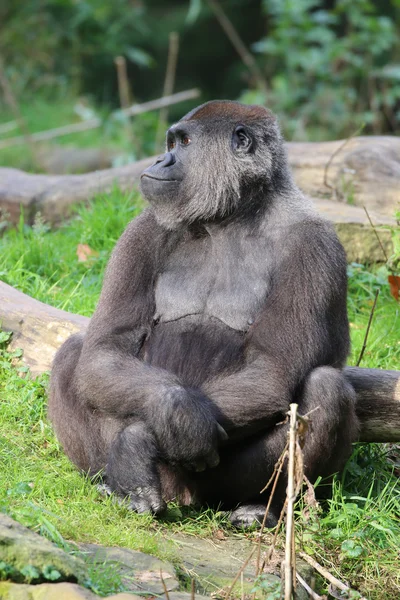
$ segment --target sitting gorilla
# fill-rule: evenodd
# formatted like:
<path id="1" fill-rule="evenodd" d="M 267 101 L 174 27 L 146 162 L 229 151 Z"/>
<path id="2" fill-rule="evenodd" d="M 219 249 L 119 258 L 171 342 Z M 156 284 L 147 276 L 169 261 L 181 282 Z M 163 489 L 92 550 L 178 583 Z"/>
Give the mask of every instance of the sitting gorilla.
<path id="1" fill-rule="evenodd" d="M 262 515 L 268 497 L 260 493 L 287 441 L 287 424 L 282 424 L 291 402 L 298 403 L 301 415 L 312 411 L 312 433 L 307 436 L 304 451 L 305 471 L 310 481 L 340 469 L 351 452 L 351 443 L 357 439 L 358 429 L 353 390 L 341 372 L 350 346 L 346 308 L 346 264 L 344 252 L 330 224 L 321 219 L 293 182 L 277 121 L 268 109 L 226 101 L 211 101 L 193 110 L 167 131 L 167 152 L 141 175 L 141 191 L 151 206 L 129 224 L 110 258 L 99 303 L 86 334 L 71 336 L 57 353 L 52 371 L 49 413 L 57 435 L 69 458 L 83 471 L 93 475 L 101 471 L 110 490 L 128 497 L 133 510 L 160 513 L 168 500 L 175 499 L 186 505 L 193 501 L 232 510 L 232 523 L 248 524 Z M 286 485 L 283 479 L 275 495 L 271 510 L 276 515 L 282 506 Z"/>

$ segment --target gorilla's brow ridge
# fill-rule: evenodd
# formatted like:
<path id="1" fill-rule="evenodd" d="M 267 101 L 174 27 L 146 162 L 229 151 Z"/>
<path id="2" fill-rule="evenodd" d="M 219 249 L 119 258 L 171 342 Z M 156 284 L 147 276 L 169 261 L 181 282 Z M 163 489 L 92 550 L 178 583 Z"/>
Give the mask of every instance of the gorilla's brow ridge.
<path id="1" fill-rule="evenodd" d="M 275 119 L 272 113 L 265 107 L 254 105 L 243 105 L 239 103 L 224 101 L 211 101 L 189 112 L 181 121 L 202 120 L 208 120 L 217 118 L 239 120 L 246 120 Z"/>

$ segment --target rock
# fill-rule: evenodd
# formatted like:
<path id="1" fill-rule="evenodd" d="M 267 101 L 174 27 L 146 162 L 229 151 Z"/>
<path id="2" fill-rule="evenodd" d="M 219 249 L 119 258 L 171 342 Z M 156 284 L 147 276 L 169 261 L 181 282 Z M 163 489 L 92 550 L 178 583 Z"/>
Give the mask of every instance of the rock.
<path id="1" fill-rule="evenodd" d="M 174 568 L 171 564 L 144 553 L 124 548 L 114 547 L 105 547 L 94 544 L 79 544 L 80 553 L 84 553 L 86 561 L 94 565 L 107 563 L 108 566 L 114 566 L 121 577 L 122 585 L 128 590 L 132 592 L 137 592 L 141 594 L 148 593 L 148 595 L 161 594 L 165 591 L 161 579 L 162 578 L 168 591 L 173 591 L 178 589 L 179 583 L 176 577 Z"/>
<path id="2" fill-rule="evenodd" d="M 171 592 L 169 594 L 168 592 L 168 597 L 164 594 L 160 597 L 166 600 L 191 600 L 193 595 L 189 592 Z M 199 594 L 196 590 L 195 595 L 195 600 L 209 600 L 209 598 L 210 597 Z"/>
<path id="3" fill-rule="evenodd" d="M 17 584 L 9 582 L 0 582 L 0 599 L 3 600 L 96 600 L 100 597 L 91 592 L 87 589 L 73 583 L 43 584 L 35 585 Z M 143 600 L 143 598 L 127 593 L 119 593 L 119 594 L 108 596 L 108 600 Z"/>
<path id="4" fill-rule="evenodd" d="M 346 203 L 351 202 L 360 207 L 364 206 L 392 218 L 400 200 L 400 138 L 385 136 L 363 136 L 352 138 L 344 145 L 344 140 L 325 142 L 292 142 L 287 144 L 289 160 L 296 182 L 305 193 L 316 198 L 329 198 Z M 328 162 L 331 161 L 327 170 L 327 187 L 324 182 Z"/>
<path id="5" fill-rule="evenodd" d="M 313 202 L 319 213 L 329 220 L 333 222 L 337 233 L 346 251 L 348 263 L 354 262 L 361 263 L 379 263 L 386 262 L 385 255 L 377 238 L 376 233 L 371 225 L 363 208 L 329 200 L 312 198 Z M 392 256 L 393 250 L 392 231 L 397 225 L 394 218 L 369 209 L 368 213 L 388 257 Z M 398 230 L 400 236 L 400 228 Z"/>
<path id="6" fill-rule="evenodd" d="M 227 538 L 223 540 L 198 538 L 175 533 L 169 538 L 174 541 L 184 575 L 188 582 L 194 578 L 196 585 L 196 592 L 207 594 L 215 594 L 221 590 L 227 591 L 237 573 L 254 547 L 253 543 L 241 537 Z M 243 587 L 247 595 L 253 587 L 255 578 L 255 560 L 254 556 L 243 572 Z M 240 578 L 233 591 L 235 596 L 240 595 L 241 591 L 241 583 Z"/>
<path id="7" fill-rule="evenodd" d="M 83 561 L 66 553 L 57 547 L 48 540 L 18 523 L 6 515 L 0 513 L 0 570 L 10 579 L 18 583 L 28 582 L 57 581 L 66 581 L 75 582 L 84 576 L 86 570 Z"/>

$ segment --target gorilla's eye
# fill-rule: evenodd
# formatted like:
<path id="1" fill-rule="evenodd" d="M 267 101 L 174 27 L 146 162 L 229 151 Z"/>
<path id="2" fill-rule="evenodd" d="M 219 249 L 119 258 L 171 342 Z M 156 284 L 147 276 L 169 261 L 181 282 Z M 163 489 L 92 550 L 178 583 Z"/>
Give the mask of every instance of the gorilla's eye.
<path id="1" fill-rule="evenodd" d="M 168 149 L 170 150 L 175 148 L 176 144 L 175 140 L 171 139 L 169 139 L 168 142 Z"/>
<path id="2" fill-rule="evenodd" d="M 187 135 L 183 135 L 181 139 L 181 143 L 184 145 L 189 145 L 191 143 L 191 139 Z"/>

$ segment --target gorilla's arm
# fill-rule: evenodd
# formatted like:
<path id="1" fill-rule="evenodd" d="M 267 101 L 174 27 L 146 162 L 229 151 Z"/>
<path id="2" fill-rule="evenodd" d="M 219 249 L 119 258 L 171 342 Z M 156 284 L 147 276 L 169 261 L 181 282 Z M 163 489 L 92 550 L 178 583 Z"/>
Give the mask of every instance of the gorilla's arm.
<path id="1" fill-rule="evenodd" d="M 158 225 L 152 211 L 148 210 L 130 223 L 118 242 L 108 265 L 99 304 L 89 326 L 75 373 L 76 377 L 74 382 L 79 400 L 91 408 L 121 420 L 143 421 L 150 426 L 156 437 L 159 447 L 166 458 L 170 460 L 193 462 L 201 456 L 210 467 L 218 461 L 216 450 L 219 439 L 227 436 L 216 420 L 216 409 L 202 391 L 185 387 L 176 375 L 166 370 L 148 365 L 139 358 L 140 349 L 151 330 L 155 309 L 154 288 L 156 278 L 162 267 L 162 262 L 176 242 L 176 235 Z"/>
<path id="2" fill-rule="evenodd" d="M 232 440 L 248 436 L 281 420 L 296 395 L 300 396 L 302 383 L 311 370 L 320 365 L 343 366 L 349 347 L 346 308 L 346 264 L 344 252 L 330 226 L 323 221 L 297 223 L 281 242 L 283 246 L 276 251 L 283 257 L 272 275 L 272 288 L 264 306 L 248 335 L 246 367 L 236 373 L 218 376 L 204 385 L 204 391 L 217 407 L 221 416 L 219 420 Z"/>
<path id="3" fill-rule="evenodd" d="M 98 306 L 90 322 L 76 372 L 79 395 L 92 407 L 116 416 L 125 417 L 133 413 L 139 404 L 150 395 L 161 394 L 163 389 L 179 385 L 177 378 L 166 371 L 149 367 L 137 358 L 143 343 L 151 328 L 151 322 L 154 312 L 154 282 L 160 266 L 162 250 L 166 251 L 167 236 L 158 225 L 151 211 L 145 211 L 142 215 L 132 221 L 128 226 L 116 245 L 108 265 Z"/>

